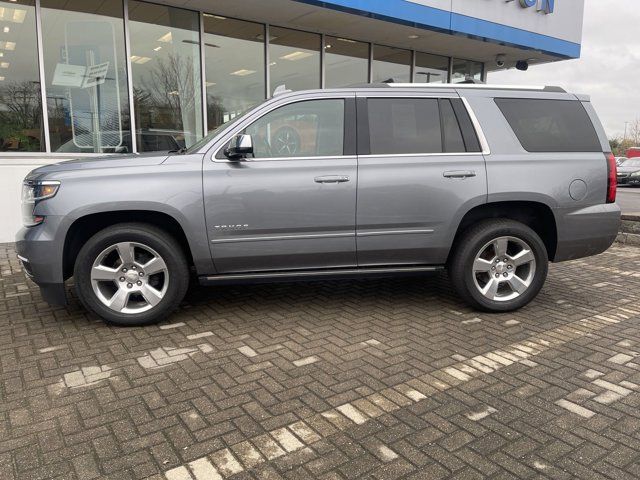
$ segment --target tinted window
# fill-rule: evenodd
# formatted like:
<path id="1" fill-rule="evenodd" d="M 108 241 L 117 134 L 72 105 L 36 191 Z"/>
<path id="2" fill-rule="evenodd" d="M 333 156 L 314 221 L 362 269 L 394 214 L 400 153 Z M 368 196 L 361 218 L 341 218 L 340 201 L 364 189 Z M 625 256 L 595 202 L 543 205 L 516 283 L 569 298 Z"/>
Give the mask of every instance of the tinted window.
<path id="1" fill-rule="evenodd" d="M 383 99 L 368 99 L 368 110 L 370 134 L 370 146 L 371 154 L 397 154 L 442 153 L 442 138 L 438 103 L 438 99 L 420 99 L 387 98 Z"/>
<path id="2" fill-rule="evenodd" d="M 456 153 L 465 152 L 465 146 L 461 131 L 450 100 L 444 98 L 440 103 L 442 119 L 443 138 L 445 147 L 444 152 Z"/>
<path id="3" fill-rule="evenodd" d="M 318 156 L 343 156 L 344 144 L 344 100 L 335 100 L 317 100 L 300 102 L 284 106 L 266 114 L 246 129 L 245 133 L 252 136 L 255 158 L 309 157 Z"/>
<path id="4" fill-rule="evenodd" d="M 530 152 L 598 152 L 602 150 L 597 134 L 585 109 L 579 101 L 546 100 L 538 99 L 508 99 L 504 98 L 495 100 L 524 148 Z"/>

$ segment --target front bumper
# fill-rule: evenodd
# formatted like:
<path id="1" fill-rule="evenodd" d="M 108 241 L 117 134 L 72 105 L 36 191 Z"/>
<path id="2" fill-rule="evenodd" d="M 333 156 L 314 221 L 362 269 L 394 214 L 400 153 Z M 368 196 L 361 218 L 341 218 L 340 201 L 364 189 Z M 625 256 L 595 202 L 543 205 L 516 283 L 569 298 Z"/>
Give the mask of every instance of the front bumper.
<path id="1" fill-rule="evenodd" d="M 58 305 L 66 305 L 67 301 L 64 282 L 62 265 L 63 247 L 54 235 L 57 225 L 57 217 L 47 217 L 44 223 L 35 227 L 23 228 L 16 234 L 16 253 L 26 275 L 39 286 L 43 299 L 48 303 Z"/>
<path id="2" fill-rule="evenodd" d="M 555 211 L 558 229 L 558 242 L 554 262 L 567 261 L 599 254 L 607 250 L 614 242 L 617 237 L 621 223 L 621 209 L 616 203 L 597 205 L 576 210 L 572 209 L 559 209 Z"/>

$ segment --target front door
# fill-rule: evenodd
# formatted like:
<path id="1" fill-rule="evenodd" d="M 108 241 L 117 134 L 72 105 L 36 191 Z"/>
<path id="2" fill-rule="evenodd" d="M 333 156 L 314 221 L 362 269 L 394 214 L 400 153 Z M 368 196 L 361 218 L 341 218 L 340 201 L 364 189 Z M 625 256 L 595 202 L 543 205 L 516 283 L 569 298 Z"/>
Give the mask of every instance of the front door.
<path id="1" fill-rule="evenodd" d="M 203 180 L 207 229 L 214 262 L 218 273 L 297 270 L 325 268 L 352 267 L 356 265 L 355 222 L 357 167 L 354 141 L 350 140 L 354 126 L 345 121 L 345 116 L 350 118 L 355 116 L 346 112 L 355 111 L 354 100 L 345 98 L 315 98 L 279 106 L 236 132 L 251 135 L 254 148 L 254 155 L 241 161 L 232 161 L 219 157 L 205 163 Z"/>
<path id="2" fill-rule="evenodd" d="M 399 91 L 396 96 L 372 95 L 358 99 L 359 176 L 357 210 L 357 245 L 359 266 L 392 265 L 442 265 L 446 260 L 456 227 L 463 213 L 478 205 L 486 202 L 487 188 L 485 162 L 474 128 L 462 101 L 452 95 L 448 98 L 428 97 L 401 97 Z"/>

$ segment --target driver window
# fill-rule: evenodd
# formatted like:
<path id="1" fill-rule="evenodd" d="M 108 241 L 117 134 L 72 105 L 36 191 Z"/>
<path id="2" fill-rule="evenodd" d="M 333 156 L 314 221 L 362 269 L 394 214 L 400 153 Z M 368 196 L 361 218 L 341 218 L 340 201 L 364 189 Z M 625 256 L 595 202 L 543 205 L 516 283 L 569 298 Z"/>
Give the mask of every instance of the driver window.
<path id="1" fill-rule="evenodd" d="M 339 99 L 303 101 L 287 105 L 270 112 L 245 129 L 245 133 L 251 135 L 254 149 L 254 158 L 277 158 L 327 156 L 342 156 L 344 139 L 344 100 Z"/>

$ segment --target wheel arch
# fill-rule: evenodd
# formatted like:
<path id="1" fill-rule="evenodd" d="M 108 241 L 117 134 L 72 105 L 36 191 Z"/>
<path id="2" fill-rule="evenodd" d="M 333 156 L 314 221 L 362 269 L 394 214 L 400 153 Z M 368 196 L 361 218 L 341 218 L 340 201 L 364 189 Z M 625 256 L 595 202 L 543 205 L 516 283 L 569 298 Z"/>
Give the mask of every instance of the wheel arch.
<path id="1" fill-rule="evenodd" d="M 476 206 L 468 211 L 460 220 L 447 261 L 448 264 L 457 245 L 464 233 L 473 225 L 482 220 L 504 218 L 520 222 L 532 228 L 541 238 L 546 248 L 549 259 L 553 261 L 555 257 L 558 243 L 558 231 L 555 216 L 551 207 L 544 203 L 537 201 L 497 201 Z"/>
<path id="2" fill-rule="evenodd" d="M 63 248 L 63 276 L 65 280 L 72 276 L 75 261 L 80 250 L 87 240 L 100 231 L 112 225 L 123 223 L 137 223 L 151 225 L 160 229 L 171 235 L 180 245 L 190 266 L 194 266 L 194 260 L 190 245 L 184 230 L 180 223 L 172 216 L 163 212 L 147 210 L 119 210 L 117 211 L 106 211 L 87 214 L 74 220 L 67 230 Z"/>

